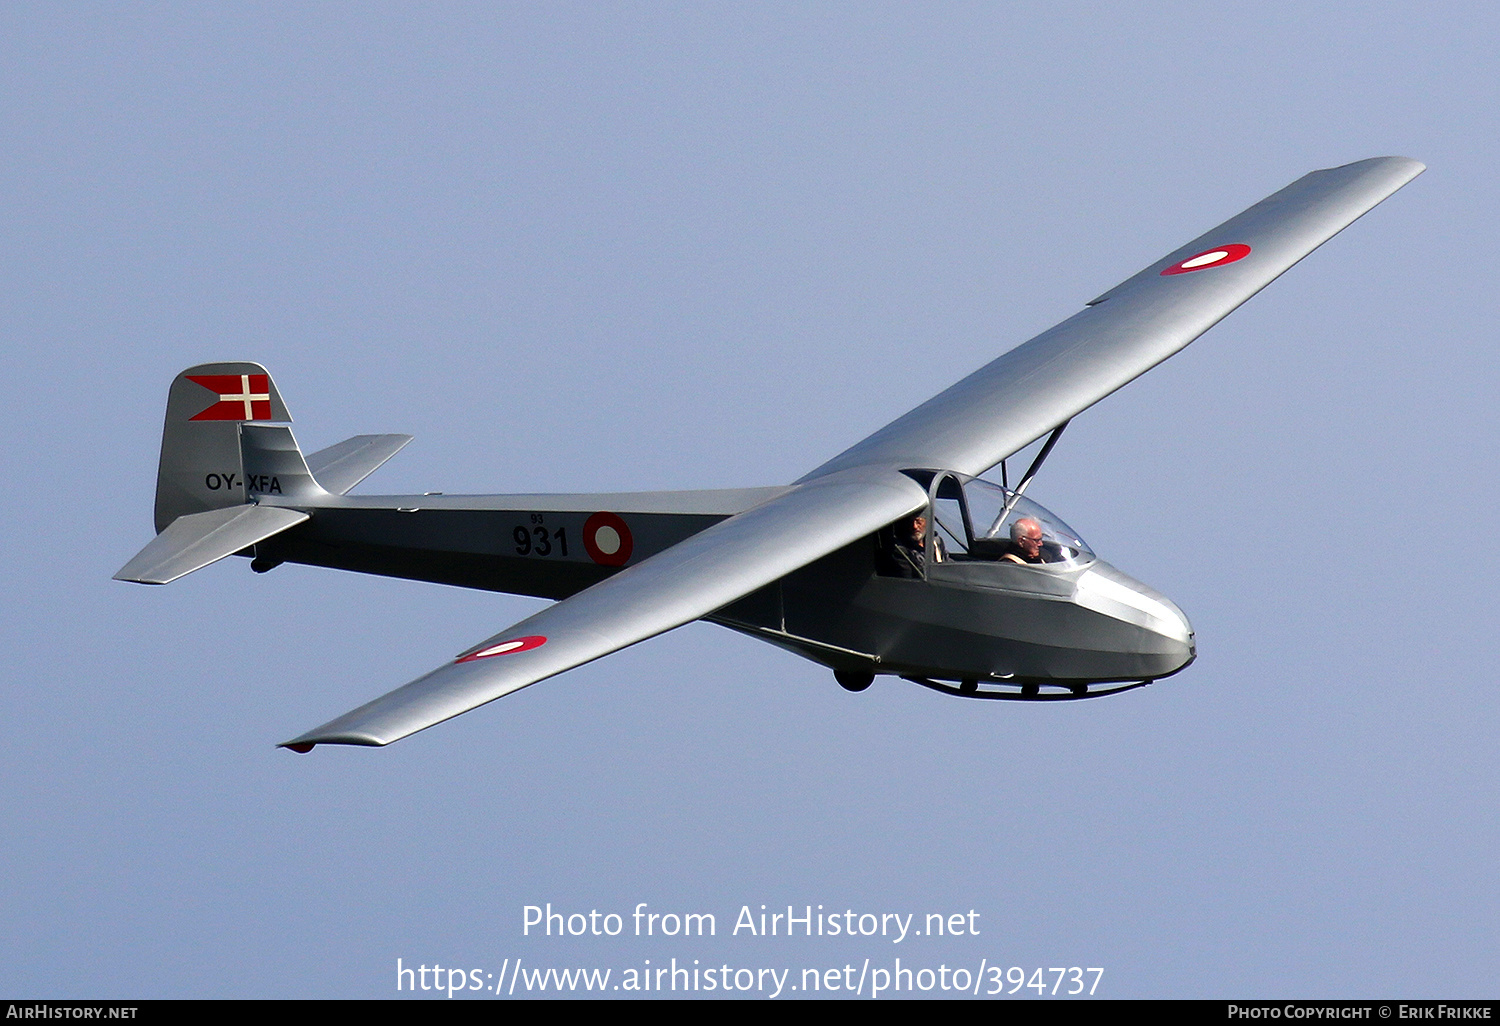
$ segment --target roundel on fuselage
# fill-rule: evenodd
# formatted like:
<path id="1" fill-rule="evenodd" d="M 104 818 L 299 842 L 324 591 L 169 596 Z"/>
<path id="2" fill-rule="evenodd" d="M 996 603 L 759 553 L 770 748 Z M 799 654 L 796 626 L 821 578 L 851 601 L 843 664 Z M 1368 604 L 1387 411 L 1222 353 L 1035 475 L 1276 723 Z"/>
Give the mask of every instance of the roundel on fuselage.
<path id="1" fill-rule="evenodd" d="M 630 558 L 633 548 L 633 537 L 624 520 L 616 514 L 608 512 L 596 512 L 589 517 L 584 526 L 583 537 L 585 549 L 592 560 L 599 565 L 616 567 L 625 565 Z"/>

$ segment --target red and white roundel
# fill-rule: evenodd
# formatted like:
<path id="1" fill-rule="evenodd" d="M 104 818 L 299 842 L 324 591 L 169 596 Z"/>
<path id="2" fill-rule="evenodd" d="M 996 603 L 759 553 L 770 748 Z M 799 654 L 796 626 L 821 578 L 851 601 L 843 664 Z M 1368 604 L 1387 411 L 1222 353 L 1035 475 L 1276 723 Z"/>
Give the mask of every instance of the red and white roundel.
<path id="1" fill-rule="evenodd" d="M 1164 269 L 1160 274 L 1164 276 L 1182 274 L 1220 266 L 1240 260 L 1251 252 L 1251 247 L 1243 244 L 1229 244 L 1205 251 Z"/>
<path id="2" fill-rule="evenodd" d="M 591 559 L 599 565 L 614 567 L 623 566 L 632 554 L 633 540 L 630 530 L 622 518 L 615 514 L 607 512 L 596 512 L 589 517 L 584 526 L 583 535 L 584 546 Z"/>
<path id="3" fill-rule="evenodd" d="M 460 663 L 536 649 L 547 642 L 546 636 L 535 635 L 522 637 L 505 641 L 458 658 L 456 662 Z"/>

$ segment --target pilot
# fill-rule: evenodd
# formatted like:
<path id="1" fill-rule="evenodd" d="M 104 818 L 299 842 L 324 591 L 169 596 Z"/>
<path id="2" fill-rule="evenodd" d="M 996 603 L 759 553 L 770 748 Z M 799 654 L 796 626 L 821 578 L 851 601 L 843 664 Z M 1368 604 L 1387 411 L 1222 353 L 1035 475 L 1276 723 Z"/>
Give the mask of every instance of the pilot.
<path id="1" fill-rule="evenodd" d="M 1016 563 L 1038 564 L 1046 561 L 1043 554 L 1043 533 L 1039 521 L 1029 517 L 1023 517 L 1012 523 L 1009 547 L 1000 560 Z"/>

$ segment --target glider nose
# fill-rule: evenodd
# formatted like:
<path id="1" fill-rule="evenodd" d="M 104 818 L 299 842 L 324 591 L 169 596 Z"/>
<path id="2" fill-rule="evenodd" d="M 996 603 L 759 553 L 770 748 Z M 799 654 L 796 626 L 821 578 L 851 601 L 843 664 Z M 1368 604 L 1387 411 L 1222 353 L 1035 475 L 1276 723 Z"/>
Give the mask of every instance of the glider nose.
<path id="1" fill-rule="evenodd" d="M 1175 622 L 1170 631 L 1165 633 L 1175 651 L 1170 658 L 1177 663 L 1168 673 L 1174 673 L 1191 664 L 1196 657 L 1196 648 L 1195 635 L 1186 616 L 1176 604 L 1163 596 L 1162 599 L 1175 616 Z"/>
<path id="2" fill-rule="evenodd" d="M 1166 608 L 1167 614 L 1152 629 L 1166 637 L 1181 644 L 1184 648 L 1188 662 L 1196 654 L 1195 637 L 1192 627 L 1185 614 L 1173 601 L 1160 593 L 1152 592 L 1157 601 Z"/>
<path id="3" fill-rule="evenodd" d="M 1163 677 L 1181 670 L 1194 660 L 1196 653 L 1194 632 L 1185 614 L 1171 599 L 1099 560 L 1079 577 L 1073 600 L 1078 604 L 1134 627 L 1131 656 L 1140 661 L 1141 676 L 1154 678 Z"/>

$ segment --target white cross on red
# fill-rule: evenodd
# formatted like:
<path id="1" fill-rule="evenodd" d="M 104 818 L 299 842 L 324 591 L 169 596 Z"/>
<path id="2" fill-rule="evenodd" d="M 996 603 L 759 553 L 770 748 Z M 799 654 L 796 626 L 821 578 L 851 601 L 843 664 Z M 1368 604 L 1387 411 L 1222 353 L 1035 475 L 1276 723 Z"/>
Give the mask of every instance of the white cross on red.
<path id="1" fill-rule="evenodd" d="M 252 393 L 249 374 L 240 374 L 241 384 L 241 392 L 237 394 L 219 394 L 220 402 L 243 402 L 244 410 L 244 419 L 249 420 L 254 419 L 253 403 L 257 401 L 269 402 L 270 398 L 269 393 Z"/>
<path id="2" fill-rule="evenodd" d="M 195 421 L 212 420 L 267 420 L 272 416 L 269 374 L 220 374 L 216 375 L 191 375 L 187 378 L 216 395 L 217 402 L 190 419 Z"/>

